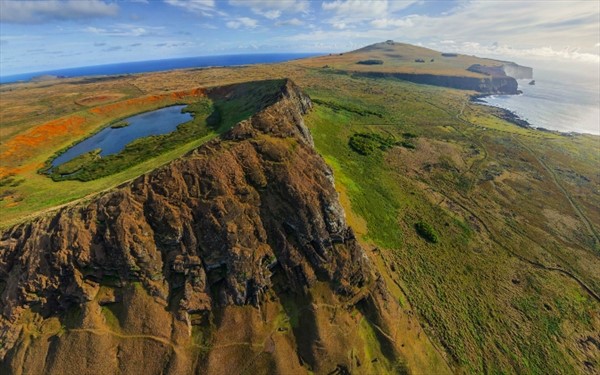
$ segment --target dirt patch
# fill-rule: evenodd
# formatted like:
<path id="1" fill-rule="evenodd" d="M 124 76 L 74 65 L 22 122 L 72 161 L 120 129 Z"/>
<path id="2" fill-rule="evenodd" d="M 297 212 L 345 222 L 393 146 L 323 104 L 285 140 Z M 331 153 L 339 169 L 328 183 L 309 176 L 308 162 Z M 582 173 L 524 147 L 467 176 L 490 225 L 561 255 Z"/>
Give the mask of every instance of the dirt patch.
<path id="1" fill-rule="evenodd" d="M 115 93 L 106 93 L 85 97 L 81 99 L 75 100 L 76 104 L 88 107 L 95 106 L 115 101 L 122 98 L 125 94 Z"/>
<path id="2" fill-rule="evenodd" d="M 207 94 L 204 89 L 196 88 L 198 89 L 187 90 L 169 93 L 136 98 L 131 99 L 90 109 L 90 113 L 97 115 L 109 115 L 127 108 L 133 108 L 157 102 L 167 99 L 183 99 L 195 97 L 203 97 Z"/>

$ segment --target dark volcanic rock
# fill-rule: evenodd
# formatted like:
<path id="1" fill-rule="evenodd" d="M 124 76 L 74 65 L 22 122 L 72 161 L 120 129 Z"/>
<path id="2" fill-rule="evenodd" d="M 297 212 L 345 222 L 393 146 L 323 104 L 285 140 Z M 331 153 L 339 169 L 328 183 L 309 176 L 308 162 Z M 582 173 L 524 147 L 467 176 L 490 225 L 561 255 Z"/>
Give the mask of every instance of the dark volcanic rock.
<path id="1" fill-rule="evenodd" d="M 466 90 L 470 90 L 488 94 L 515 94 L 519 93 L 517 80 L 509 76 L 491 76 L 482 78 L 474 77 L 469 77 L 449 76 L 429 74 L 396 73 L 374 72 L 355 72 L 354 75 L 375 78 L 394 78 L 416 83 L 432 85 L 452 88 Z"/>
<path id="2" fill-rule="evenodd" d="M 117 286 L 138 281 L 160 305 L 169 306 L 180 319 L 189 321 L 189 315 L 237 305 L 260 306 L 277 279 L 277 289 L 290 291 L 300 295 L 317 282 L 327 284 L 333 293 L 342 298 L 360 300 L 359 292 L 373 281 L 370 264 L 347 224 L 334 187 L 332 171 L 313 148 L 313 140 L 301 117 L 311 108 L 311 102 L 291 81 L 284 81 L 273 104 L 238 125 L 220 139 L 209 142 L 185 156 L 98 197 L 89 203 L 70 206 L 52 214 L 6 230 L 1 236 L 0 249 L 0 340 L 0 360 L 10 351 L 19 336 L 18 322 L 24 311 L 32 309 L 47 317 L 59 315 L 75 307 L 85 308 L 92 299 L 102 306 L 114 303 L 120 299 L 112 292 L 98 298 L 99 288 L 108 281 Z"/>

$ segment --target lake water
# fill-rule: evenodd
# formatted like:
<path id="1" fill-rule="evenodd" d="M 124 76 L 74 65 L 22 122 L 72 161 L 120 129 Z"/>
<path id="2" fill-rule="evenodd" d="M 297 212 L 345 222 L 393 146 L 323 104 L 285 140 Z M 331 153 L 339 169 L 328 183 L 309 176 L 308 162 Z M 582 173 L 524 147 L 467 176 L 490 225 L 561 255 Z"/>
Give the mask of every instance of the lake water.
<path id="1" fill-rule="evenodd" d="M 175 130 L 177 126 L 192 119 L 191 113 L 183 113 L 182 110 L 187 105 L 178 105 L 167 107 L 153 111 L 144 113 L 130 117 L 124 120 L 130 125 L 120 128 L 114 128 L 108 127 L 72 147 L 58 157 L 52 162 L 52 166 L 55 167 L 71 160 L 80 155 L 97 149 L 101 149 L 100 155 L 105 156 L 117 153 L 123 150 L 126 145 L 139 138 L 153 135 L 157 135 L 169 133 Z"/>
<path id="2" fill-rule="evenodd" d="M 491 105 L 510 110 L 527 121 L 534 127 L 538 127 L 565 132 L 574 132 L 600 135 L 600 84 L 597 77 L 584 77 L 534 68 L 535 85 L 529 85 L 530 80 L 519 80 L 519 89 L 523 91 L 523 95 L 498 95 L 482 98 L 483 101 Z"/>

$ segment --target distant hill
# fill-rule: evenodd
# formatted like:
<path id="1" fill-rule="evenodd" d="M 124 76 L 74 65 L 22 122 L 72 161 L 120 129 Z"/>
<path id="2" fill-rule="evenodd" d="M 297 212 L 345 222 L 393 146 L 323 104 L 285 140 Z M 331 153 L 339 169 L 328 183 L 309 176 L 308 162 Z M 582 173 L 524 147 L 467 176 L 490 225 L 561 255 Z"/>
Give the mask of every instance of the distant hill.
<path id="1" fill-rule="evenodd" d="M 348 72 L 353 74 L 373 76 L 388 76 L 419 83 L 470 90 L 486 93 L 494 93 L 517 94 L 517 82 L 513 79 L 532 78 L 532 69 L 514 63 L 453 53 L 445 53 L 422 47 L 391 41 L 373 44 L 350 52 L 299 60 L 298 63 L 306 67 L 321 68 Z M 377 64 L 365 64 L 364 61 L 377 61 Z"/>

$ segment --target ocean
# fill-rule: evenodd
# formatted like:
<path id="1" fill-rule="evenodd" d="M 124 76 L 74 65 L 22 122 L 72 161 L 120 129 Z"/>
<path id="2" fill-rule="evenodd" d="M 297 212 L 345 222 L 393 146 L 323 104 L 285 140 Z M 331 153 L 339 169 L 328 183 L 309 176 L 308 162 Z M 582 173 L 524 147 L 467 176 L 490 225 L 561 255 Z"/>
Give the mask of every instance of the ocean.
<path id="1" fill-rule="evenodd" d="M 600 83 L 597 77 L 587 77 L 534 68 L 535 85 L 529 85 L 530 80 L 518 80 L 519 88 L 524 93 L 520 95 L 494 95 L 481 99 L 488 104 L 509 110 L 530 123 L 532 127 L 537 127 L 564 132 L 586 133 L 600 135 Z"/>
<path id="2" fill-rule="evenodd" d="M 8 83 L 20 81 L 27 81 L 35 77 L 45 75 L 51 75 L 65 77 L 73 77 L 103 75 L 113 75 L 152 72 L 188 68 L 215 66 L 226 66 L 243 65 L 263 63 L 275 63 L 319 55 L 315 53 L 278 53 L 274 54 L 251 54 L 207 56 L 180 58 L 121 63 L 63 69 L 59 69 L 27 73 L 5 76 L 0 77 L 0 83 Z"/>

